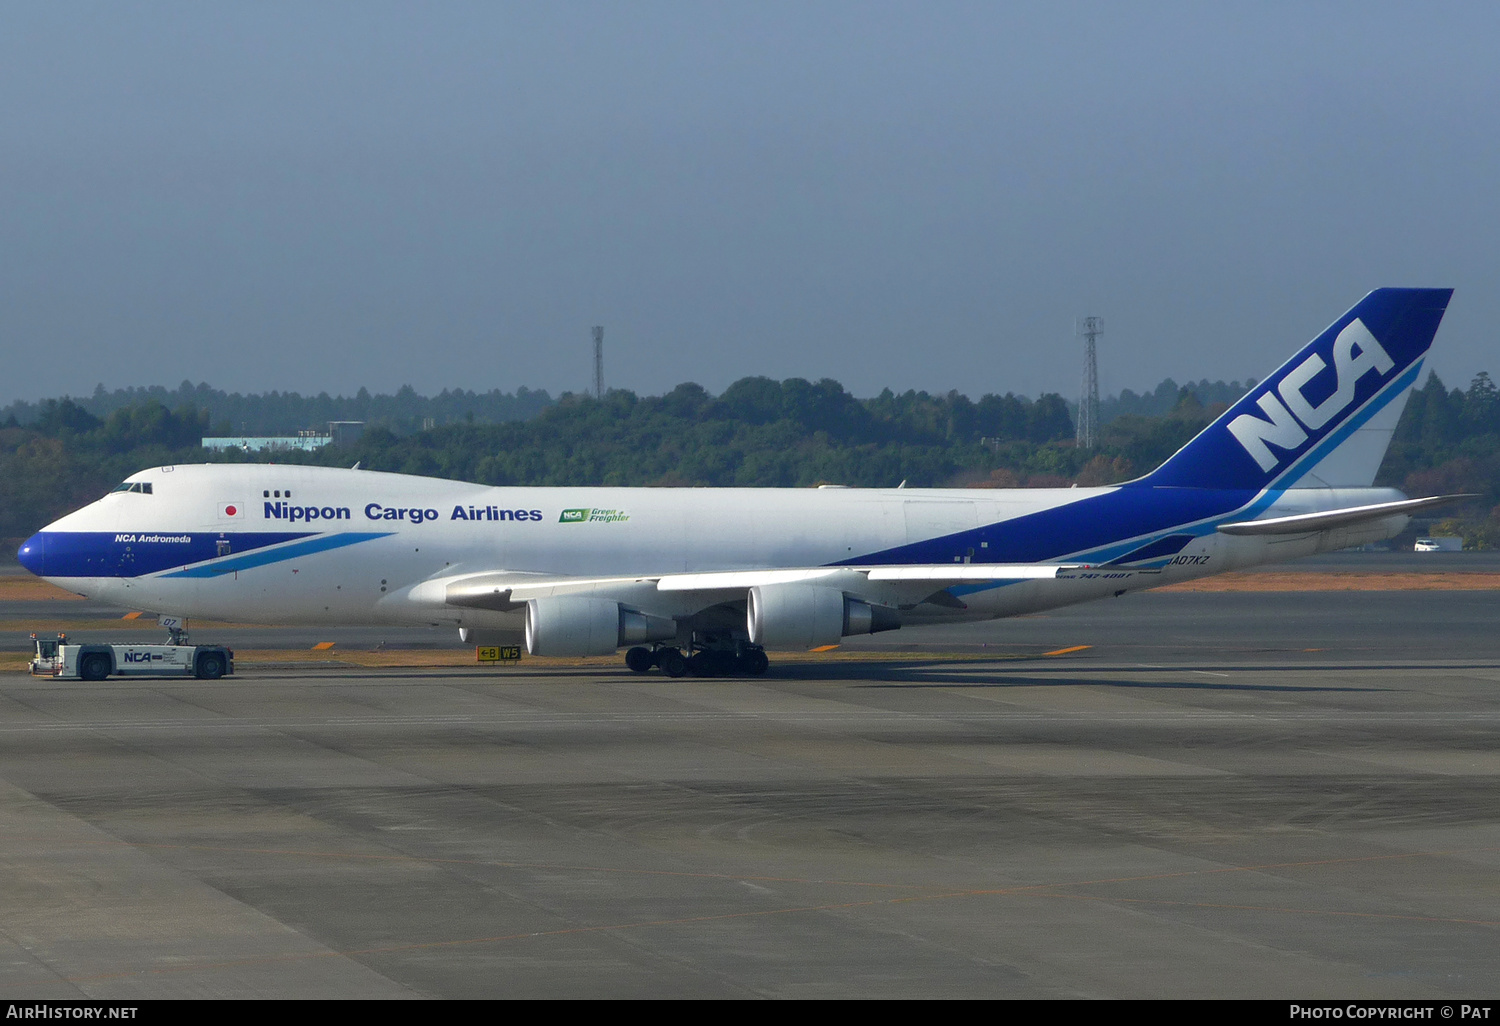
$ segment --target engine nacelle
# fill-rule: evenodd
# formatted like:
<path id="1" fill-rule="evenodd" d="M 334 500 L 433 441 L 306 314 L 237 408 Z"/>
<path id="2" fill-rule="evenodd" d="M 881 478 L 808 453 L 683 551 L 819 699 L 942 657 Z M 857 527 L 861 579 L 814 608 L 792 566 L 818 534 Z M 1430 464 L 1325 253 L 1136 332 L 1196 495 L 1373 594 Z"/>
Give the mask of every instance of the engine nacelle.
<path id="1" fill-rule="evenodd" d="M 678 631 L 675 620 L 625 609 L 612 600 L 583 596 L 556 596 L 528 601 L 525 613 L 525 645 L 530 655 L 563 656 L 610 655 L 621 645 L 674 639 Z"/>
<path id="2" fill-rule="evenodd" d="M 459 631 L 460 639 L 467 644 L 478 646 L 501 646 L 522 644 L 524 640 L 523 632 L 515 629 L 498 629 L 461 627 Z"/>
<path id="3" fill-rule="evenodd" d="M 899 612 L 888 607 L 873 605 L 845 596 L 841 590 L 812 584 L 789 583 L 754 587 L 749 590 L 747 605 L 747 628 L 753 643 L 772 649 L 806 649 L 837 644 L 842 636 L 875 633 L 900 627 Z"/>

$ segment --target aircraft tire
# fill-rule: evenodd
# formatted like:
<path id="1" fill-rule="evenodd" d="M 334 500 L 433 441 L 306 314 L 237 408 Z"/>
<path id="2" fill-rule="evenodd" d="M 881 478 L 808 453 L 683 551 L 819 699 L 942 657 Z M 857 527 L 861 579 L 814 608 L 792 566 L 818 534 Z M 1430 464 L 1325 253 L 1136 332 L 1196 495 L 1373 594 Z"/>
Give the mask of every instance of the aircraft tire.
<path id="1" fill-rule="evenodd" d="M 755 650 L 745 653 L 741 661 L 744 670 L 748 675 L 757 676 L 765 674 L 769 666 L 769 660 L 763 650 Z"/>
<path id="2" fill-rule="evenodd" d="M 651 650 L 638 646 L 629 649 L 625 655 L 625 661 L 628 668 L 637 673 L 646 673 L 656 664 Z"/>
<path id="3" fill-rule="evenodd" d="M 89 681 L 101 681 L 107 678 L 109 671 L 109 660 L 104 654 L 93 653 L 83 657 L 79 665 L 79 675 L 81 679 Z"/>
<path id="4" fill-rule="evenodd" d="M 706 678 L 716 676 L 717 667 L 712 653 L 704 651 L 693 654 L 687 661 L 689 671 L 693 676 Z"/>
<path id="5" fill-rule="evenodd" d="M 679 649 L 672 648 L 659 649 L 656 655 L 657 663 L 668 677 L 678 678 L 685 676 L 687 672 L 687 661 Z"/>

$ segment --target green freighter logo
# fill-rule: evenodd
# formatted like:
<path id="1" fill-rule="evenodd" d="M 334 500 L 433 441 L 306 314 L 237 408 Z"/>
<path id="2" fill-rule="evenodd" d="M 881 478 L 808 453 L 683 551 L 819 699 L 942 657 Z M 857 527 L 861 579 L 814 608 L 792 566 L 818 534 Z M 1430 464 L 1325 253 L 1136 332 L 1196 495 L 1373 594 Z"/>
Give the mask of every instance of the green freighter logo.
<path id="1" fill-rule="evenodd" d="M 561 512 L 559 523 L 607 523 L 629 521 L 629 514 L 621 509 L 579 508 L 577 509 L 566 509 Z"/>

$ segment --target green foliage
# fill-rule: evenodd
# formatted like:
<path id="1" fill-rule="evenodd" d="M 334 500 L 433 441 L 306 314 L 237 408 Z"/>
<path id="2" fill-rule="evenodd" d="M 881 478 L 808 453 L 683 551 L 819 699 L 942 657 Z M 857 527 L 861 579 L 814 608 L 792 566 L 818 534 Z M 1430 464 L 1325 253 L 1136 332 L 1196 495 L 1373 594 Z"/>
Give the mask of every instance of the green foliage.
<path id="1" fill-rule="evenodd" d="M 182 462 L 203 462 L 201 439 L 210 429 L 208 413 L 189 404 L 170 411 L 153 399 L 135 407 L 118 409 L 102 422 L 67 399 L 40 403 L 41 414 L 36 423 L 25 428 L 12 423 L 0 428 L 0 538 L 21 539 L 56 517 L 96 499 L 123 478 L 145 467 Z"/>
<path id="2" fill-rule="evenodd" d="M 96 442 L 114 453 L 124 453 L 147 447 L 160 447 L 170 450 L 200 447 L 202 437 L 211 433 L 209 412 L 186 405 L 173 413 L 154 400 L 149 400 L 141 406 L 118 409 L 112 413 L 99 430 L 80 439 L 83 443 Z"/>
<path id="3" fill-rule="evenodd" d="M 1462 537 L 1464 549 L 1485 551 L 1500 548 L 1500 507 L 1496 507 L 1483 517 L 1477 515 L 1449 517 L 1434 523 L 1429 531 L 1433 536 Z"/>
<path id="4" fill-rule="evenodd" d="M 1487 372 L 1476 376 L 1467 391 L 1447 389 L 1436 374 L 1431 374 L 1423 387 L 1412 391 L 1379 473 L 1376 484 L 1397 486 L 1412 496 L 1476 493 L 1478 497 L 1460 510 L 1460 519 L 1476 532 L 1500 500 L 1500 401 Z"/>
<path id="5" fill-rule="evenodd" d="M 602 399 L 568 394 L 530 422 L 493 425 L 453 425 L 403 438 L 369 431 L 358 444 L 340 453 L 321 452 L 316 461 L 360 462 L 368 468 L 432 474 L 498 485 L 630 485 L 803 486 L 831 482 L 860 486 L 939 485 L 985 477 L 1001 464 L 1019 465 L 1032 473 L 1073 472 L 1072 427 L 1064 401 L 1054 394 L 1032 402 L 1012 396 L 985 396 L 978 405 L 955 391 L 941 397 L 913 391 L 897 396 L 888 390 L 866 402 L 849 395 L 838 382 L 749 378 L 736 382 L 717 398 L 689 382 L 660 397 L 639 397 L 627 391 L 611 391 Z"/>
<path id="6" fill-rule="evenodd" d="M 118 410 L 138 408 L 154 402 L 161 407 L 176 409 L 190 406 L 207 412 L 220 435 L 290 435 L 301 429 L 326 428 L 328 421 L 351 420 L 385 424 L 404 432 L 420 430 L 428 420 L 438 425 L 468 421 L 491 423 L 531 418 L 553 402 L 547 392 L 520 388 L 513 394 L 492 390 L 483 393 L 457 388 L 426 398 L 405 385 L 394 394 L 373 395 L 363 387 L 352 397 L 331 397 L 326 393 L 306 397 L 294 392 L 273 392 L 257 395 L 230 393 L 184 380 L 174 391 L 160 386 L 106 390 L 100 384 L 89 397 L 38 402 L 17 401 L 0 411 L 0 420 L 20 426 L 33 426 L 46 435 L 56 436 L 56 418 L 82 415 L 100 422 Z M 75 432 L 90 429 L 73 422 Z"/>
<path id="7" fill-rule="evenodd" d="M 273 462 L 350 466 L 503 485 L 548 485 L 805 487 L 826 482 L 868 487 L 911 486 L 994 487 L 1092 485 L 1126 481 L 1158 465 L 1225 409 L 1223 399 L 1205 405 L 1197 391 L 1168 382 L 1149 395 L 1158 402 L 1169 383 L 1175 396 L 1162 414 L 1122 413 L 1104 425 L 1098 452 L 1076 450 L 1067 403 L 1059 396 L 984 395 L 976 402 L 959 393 L 891 392 L 861 401 L 835 381 L 752 377 L 737 381 L 716 398 L 693 382 L 648 398 L 617 389 L 600 398 L 566 393 L 527 419 L 489 422 L 479 415 L 455 416 L 429 431 L 390 419 L 373 424 L 354 444 L 308 452 L 208 452 L 199 447 L 202 435 L 227 432 L 208 406 L 185 400 L 170 409 L 154 395 L 98 415 L 71 399 L 47 400 L 31 407 L 27 424 L 12 413 L 0 427 L 0 537 L 15 540 L 95 498 L 138 469 L 164 464 L 199 462 Z M 1447 389 L 1434 375 L 1410 397 L 1377 483 L 1396 485 L 1413 495 L 1477 492 L 1481 498 L 1457 512 L 1453 530 L 1479 545 L 1500 544 L 1500 482 L 1500 390 L 1482 373 L 1464 391 Z M 428 401 L 405 388 L 394 397 L 413 409 Z"/>
<path id="8" fill-rule="evenodd" d="M 1163 416 L 1150 417 L 1132 414 L 1119 416 L 1102 427 L 1099 450 L 1110 458 L 1121 458 L 1141 474 L 1157 467 L 1224 411 L 1226 405 L 1221 402 L 1205 407 L 1194 392 L 1181 388 L 1173 407 Z M 1088 483 L 1113 483 L 1101 480 Z"/>
<path id="9" fill-rule="evenodd" d="M 1127 388 L 1116 395 L 1102 399 L 1100 403 L 1100 423 L 1106 425 L 1118 417 L 1131 416 L 1150 418 L 1168 415 L 1175 408 L 1184 392 L 1194 394 L 1200 402 L 1210 405 L 1221 403 L 1227 407 L 1237 401 L 1256 384 L 1255 379 L 1247 379 L 1246 383 L 1203 380 L 1180 386 L 1171 378 L 1167 378 L 1151 391 L 1140 395 Z"/>
<path id="10" fill-rule="evenodd" d="M 54 437 L 67 434 L 79 434 L 91 431 L 100 425 L 101 421 L 67 398 L 61 400 L 51 399 L 47 400 L 40 405 L 36 428 L 40 433 Z"/>

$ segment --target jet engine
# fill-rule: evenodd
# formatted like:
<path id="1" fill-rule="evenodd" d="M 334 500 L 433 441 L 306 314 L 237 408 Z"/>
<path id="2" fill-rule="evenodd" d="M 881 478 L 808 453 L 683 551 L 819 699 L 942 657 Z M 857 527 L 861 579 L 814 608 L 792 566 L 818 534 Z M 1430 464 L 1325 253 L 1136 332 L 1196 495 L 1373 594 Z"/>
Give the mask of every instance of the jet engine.
<path id="1" fill-rule="evenodd" d="M 586 596 L 557 596 L 528 600 L 525 613 L 525 644 L 530 655 L 565 656 L 609 655 L 622 645 L 675 639 L 678 630 L 675 620 L 626 609 L 614 601 Z"/>
<path id="2" fill-rule="evenodd" d="M 523 643 L 523 633 L 518 630 L 495 629 L 463 627 L 459 629 L 460 639 L 467 644 L 477 646 L 493 646 L 516 645 Z"/>
<path id="3" fill-rule="evenodd" d="M 900 627 L 899 611 L 889 607 L 871 604 L 846 596 L 839 589 L 810 584 L 788 583 L 753 587 L 749 591 L 747 606 L 747 626 L 752 642 L 770 649 L 804 649 L 837 644 L 842 636 L 875 633 Z"/>

